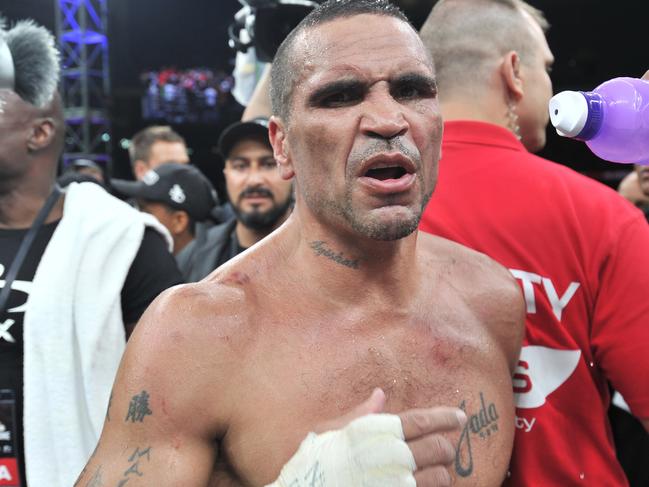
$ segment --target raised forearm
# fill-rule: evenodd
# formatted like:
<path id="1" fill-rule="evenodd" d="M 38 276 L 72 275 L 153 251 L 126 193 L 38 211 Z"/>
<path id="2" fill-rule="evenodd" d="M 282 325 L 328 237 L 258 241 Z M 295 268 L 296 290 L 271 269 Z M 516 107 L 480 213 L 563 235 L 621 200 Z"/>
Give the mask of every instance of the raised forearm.
<path id="1" fill-rule="evenodd" d="M 271 117 L 272 111 L 270 97 L 270 70 L 271 66 L 270 64 L 266 66 L 266 68 L 255 89 L 252 97 L 242 116 L 242 121 L 250 120 L 259 117 Z"/>

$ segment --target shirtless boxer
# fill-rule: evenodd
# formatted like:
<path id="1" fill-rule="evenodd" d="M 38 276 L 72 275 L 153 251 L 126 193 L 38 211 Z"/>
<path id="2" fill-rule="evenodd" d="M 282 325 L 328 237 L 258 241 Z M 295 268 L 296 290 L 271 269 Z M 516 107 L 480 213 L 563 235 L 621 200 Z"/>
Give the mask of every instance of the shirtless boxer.
<path id="1" fill-rule="evenodd" d="M 420 215 L 435 186 L 442 130 L 432 64 L 418 36 L 399 11 L 380 1 L 340 1 L 323 3 L 280 47 L 273 69 L 273 111 L 270 136 L 282 176 L 296 179 L 296 209 L 281 228 L 198 283 L 172 289 L 151 306 L 132 335 L 117 378 L 99 446 L 78 482 L 79 486 L 176 486 L 235 485 L 259 486 L 274 482 L 282 486 L 415 486 L 457 485 L 462 486 L 499 486 L 505 476 L 512 445 L 514 422 L 511 373 L 517 361 L 523 327 L 524 307 L 520 291 L 508 272 L 483 255 L 439 238 L 416 233 Z M 365 412 L 381 412 L 383 397 L 377 386 L 385 392 L 385 415 L 364 416 L 343 430 L 343 434 L 310 435 L 296 454 L 301 441 L 312 430 L 349 410 L 372 394 Z M 465 411 L 469 421 L 461 426 L 454 409 L 435 406 L 456 406 Z M 398 479 L 385 477 L 405 465 L 409 472 Z M 397 430 L 379 424 L 397 419 Z"/>

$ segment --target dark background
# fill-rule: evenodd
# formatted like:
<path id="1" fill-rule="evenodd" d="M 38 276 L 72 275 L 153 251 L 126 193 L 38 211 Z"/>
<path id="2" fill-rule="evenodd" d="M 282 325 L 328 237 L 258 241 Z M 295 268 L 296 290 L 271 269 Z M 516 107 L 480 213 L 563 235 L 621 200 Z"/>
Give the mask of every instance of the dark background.
<path id="1" fill-rule="evenodd" d="M 226 30 L 235 13 L 241 6 L 237 0 L 108 0 L 109 18 L 108 28 L 112 93 L 111 108 L 114 172 L 119 177 L 130 177 L 127 152 L 119 147 L 118 140 L 129 137 L 147 124 L 141 119 L 140 108 L 141 86 L 139 80 L 140 72 L 171 66 L 181 69 L 201 66 L 232 71 L 234 54 L 228 47 Z M 552 25 L 548 38 L 556 60 L 553 76 L 555 92 L 567 89 L 591 89 L 607 79 L 618 76 L 640 77 L 649 67 L 649 57 L 645 47 L 646 20 L 649 16 L 649 2 L 643 0 L 529 0 L 531 4 L 543 10 Z M 548 144 L 541 155 L 570 166 L 610 185 L 614 185 L 630 167 L 601 161 L 591 154 L 584 144 L 560 138 L 549 129 Z M 223 115 L 220 123 L 212 125 L 182 125 L 173 127 L 184 136 L 193 152 L 192 160 L 221 188 L 221 162 L 213 149 L 220 132 L 226 124 L 236 120 L 242 109 L 233 103 L 233 108 Z M 54 31 L 54 0 L 0 0 L 0 12 L 11 21 L 29 16 Z M 422 23 L 436 0 L 401 0 L 396 2 L 402 6 L 416 26 Z"/>

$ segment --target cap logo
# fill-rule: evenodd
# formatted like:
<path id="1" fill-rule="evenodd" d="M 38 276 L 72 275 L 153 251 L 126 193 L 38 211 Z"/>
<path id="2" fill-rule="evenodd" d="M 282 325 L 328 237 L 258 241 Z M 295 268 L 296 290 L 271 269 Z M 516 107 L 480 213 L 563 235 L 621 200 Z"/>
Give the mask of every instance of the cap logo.
<path id="1" fill-rule="evenodd" d="M 160 177 L 154 170 L 149 170 L 143 177 L 142 179 L 143 183 L 149 186 L 151 186 L 155 184 L 159 181 Z"/>
<path id="2" fill-rule="evenodd" d="M 176 184 L 170 189 L 169 194 L 171 200 L 178 204 L 181 204 L 185 202 L 186 198 L 186 196 L 184 190 L 177 184 Z"/>

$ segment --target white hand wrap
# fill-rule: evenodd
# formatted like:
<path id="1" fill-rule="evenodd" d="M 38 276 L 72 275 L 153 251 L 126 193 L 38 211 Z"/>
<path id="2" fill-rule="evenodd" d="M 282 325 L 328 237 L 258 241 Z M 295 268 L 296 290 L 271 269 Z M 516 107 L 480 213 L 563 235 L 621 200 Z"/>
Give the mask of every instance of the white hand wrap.
<path id="1" fill-rule="evenodd" d="M 355 420 L 342 429 L 318 434 L 310 433 L 302 443 L 296 453 L 283 468 L 278 479 L 267 487 L 414 487 L 416 483 L 413 474 L 416 469 L 414 458 L 405 441 L 400 419 L 397 415 L 382 414 L 366 415 Z"/>

